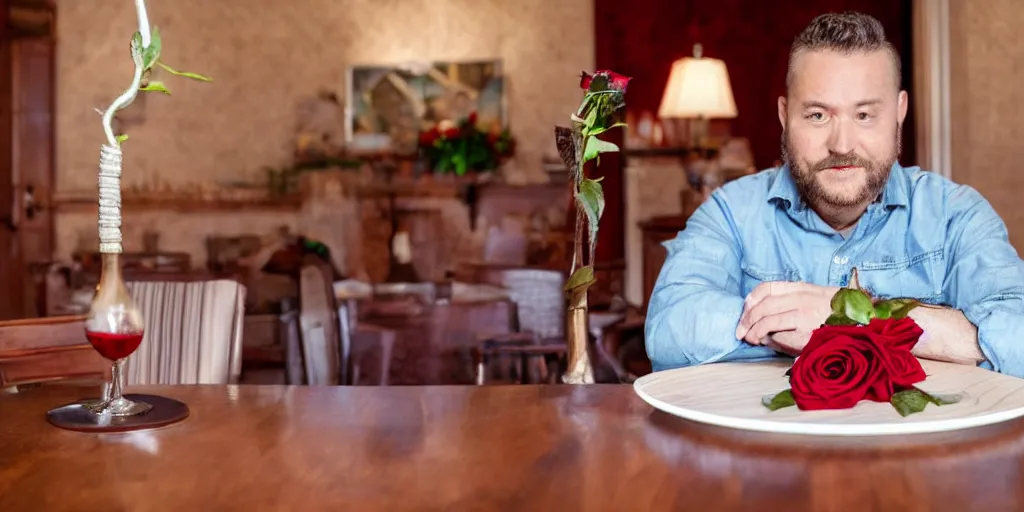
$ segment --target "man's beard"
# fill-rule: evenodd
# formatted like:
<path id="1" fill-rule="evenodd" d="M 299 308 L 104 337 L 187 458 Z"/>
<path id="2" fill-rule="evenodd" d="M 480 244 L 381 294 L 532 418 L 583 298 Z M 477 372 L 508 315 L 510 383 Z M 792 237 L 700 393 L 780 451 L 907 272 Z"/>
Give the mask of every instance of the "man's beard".
<path id="1" fill-rule="evenodd" d="M 902 124 L 897 124 L 894 150 L 889 158 L 879 161 L 874 161 L 858 156 L 852 151 L 847 154 L 838 154 L 830 153 L 828 157 L 804 167 L 798 155 L 794 155 L 789 148 L 787 131 L 783 128 L 781 147 L 783 162 L 788 164 L 800 195 L 808 205 L 831 208 L 846 208 L 865 204 L 874 200 L 883 190 L 890 174 L 892 165 L 897 161 L 902 149 Z M 857 194 L 850 196 L 835 193 L 825 189 L 816 178 L 817 173 L 833 167 L 855 166 L 864 168 L 867 175 L 867 182 Z"/>

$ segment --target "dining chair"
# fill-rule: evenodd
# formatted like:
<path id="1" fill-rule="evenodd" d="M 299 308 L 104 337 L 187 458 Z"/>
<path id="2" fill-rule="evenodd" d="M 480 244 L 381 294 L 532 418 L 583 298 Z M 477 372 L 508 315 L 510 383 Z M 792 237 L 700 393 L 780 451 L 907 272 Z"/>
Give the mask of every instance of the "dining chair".
<path id="1" fill-rule="evenodd" d="M 355 301 L 346 301 L 339 305 L 334 294 L 333 283 L 333 272 L 330 266 L 316 257 L 310 256 L 304 259 L 299 278 L 299 317 L 301 348 L 305 383 L 311 385 L 387 385 L 394 345 L 397 335 L 393 330 L 359 322 Z"/>
<path id="2" fill-rule="evenodd" d="M 351 349 L 351 340 L 347 333 L 341 334 L 338 311 L 335 302 L 327 265 L 315 258 L 307 258 L 300 269 L 299 284 L 299 318 L 301 343 L 306 383 L 310 385 L 338 385 L 346 380 L 349 356 Z"/>
<path id="3" fill-rule="evenodd" d="M 476 384 L 484 385 L 495 370 L 490 362 L 499 359 L 511 360 L 516 374 L 515 382 L 551 382 L 557 379 L 561 360 L 567 352 L 565 337 L 566 299 L 563 289 L 565 279 L 563 274 L 555 270 L 530 268 L 502 269 L 492 277 L 507 291 L 509 298 L 516 306 L 516 334 L 484 338 L 473 352 L 476 369 Z M 508 375 L 508 370 L 497 369 Z"/>
<path id="4" fill-rule="evenodd" d="M 0 322 L 0 388 L 16 390 L 17 386 L 58 381 L 79 381 L 102 382 L 109 378 L 111 365 L 91 347 L 85 336 L 85 316 L 62 316 Z"/>
<path id="5" fill-rule="evenodd" d="M 246 288 L 236 281 L 224 279 L 189 281 L 127 281 L 127 288 L 141 311 L 146 327 L 142 344 L 129 358 L 126 365 L 127 384 L 236 384 L 241 373 L 242 343 Z"/>

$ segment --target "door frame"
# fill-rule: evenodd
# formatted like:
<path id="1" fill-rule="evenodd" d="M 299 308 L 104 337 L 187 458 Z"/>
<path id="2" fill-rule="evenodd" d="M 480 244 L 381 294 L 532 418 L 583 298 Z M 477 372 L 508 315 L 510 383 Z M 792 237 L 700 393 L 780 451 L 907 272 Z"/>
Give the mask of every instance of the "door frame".
<path id="1" fill-rule="evenodd" d="M 950 83 L 950 53 L 949 0 L 914 0 L 912 6 L 913 30 L 914 88 L 911 101 L 917 101 L 915 109 L 917 165 L 951 179 L 952 173 Z"/>

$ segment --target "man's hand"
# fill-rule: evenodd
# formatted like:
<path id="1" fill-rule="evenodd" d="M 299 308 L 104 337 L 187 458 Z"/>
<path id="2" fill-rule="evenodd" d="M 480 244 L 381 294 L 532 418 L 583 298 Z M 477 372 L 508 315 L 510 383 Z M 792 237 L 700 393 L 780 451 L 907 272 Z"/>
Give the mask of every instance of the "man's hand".
<path id="1" fill-rule="evenodd" d="M 765 345 L 791 355 L 797 355 L 807 343 L 813 330 L 819 327 L 827 319 L 831 312 L 830 300 L 840 288 L 826 287 L 804 283 L 782 282 L 766 282 L 757 286 L 746 298 L 743 312 L 736 331 L 736 338 L 754 345 Z"/>

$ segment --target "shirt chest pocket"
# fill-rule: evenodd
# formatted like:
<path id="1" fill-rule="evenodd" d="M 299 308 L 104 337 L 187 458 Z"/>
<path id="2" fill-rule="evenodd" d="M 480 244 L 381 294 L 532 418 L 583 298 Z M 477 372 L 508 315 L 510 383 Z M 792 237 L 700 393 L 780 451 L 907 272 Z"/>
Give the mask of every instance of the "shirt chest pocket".
<path id="1" fill-rule="evenodd" d="M 742 271 L 741 283 L 742 295 L 744 298 L 755 288 L 761 283 L 777 281 L 792 282 L 800 281 L 798 272 L 792 269 L 781 266 L 761 266 L 745 262 L 741 265 Z"/>
<path id="2" fill-rule="evenodd" d="M 866 289 L 874 296 L 881 298 L 913 298 L 926 302 L 939 302 L 943 293 L 943 283 L 945 275 L 945 261 L 942 249 L 904 257 L 865 261 L 857 267 L 861 286 Z"/>

